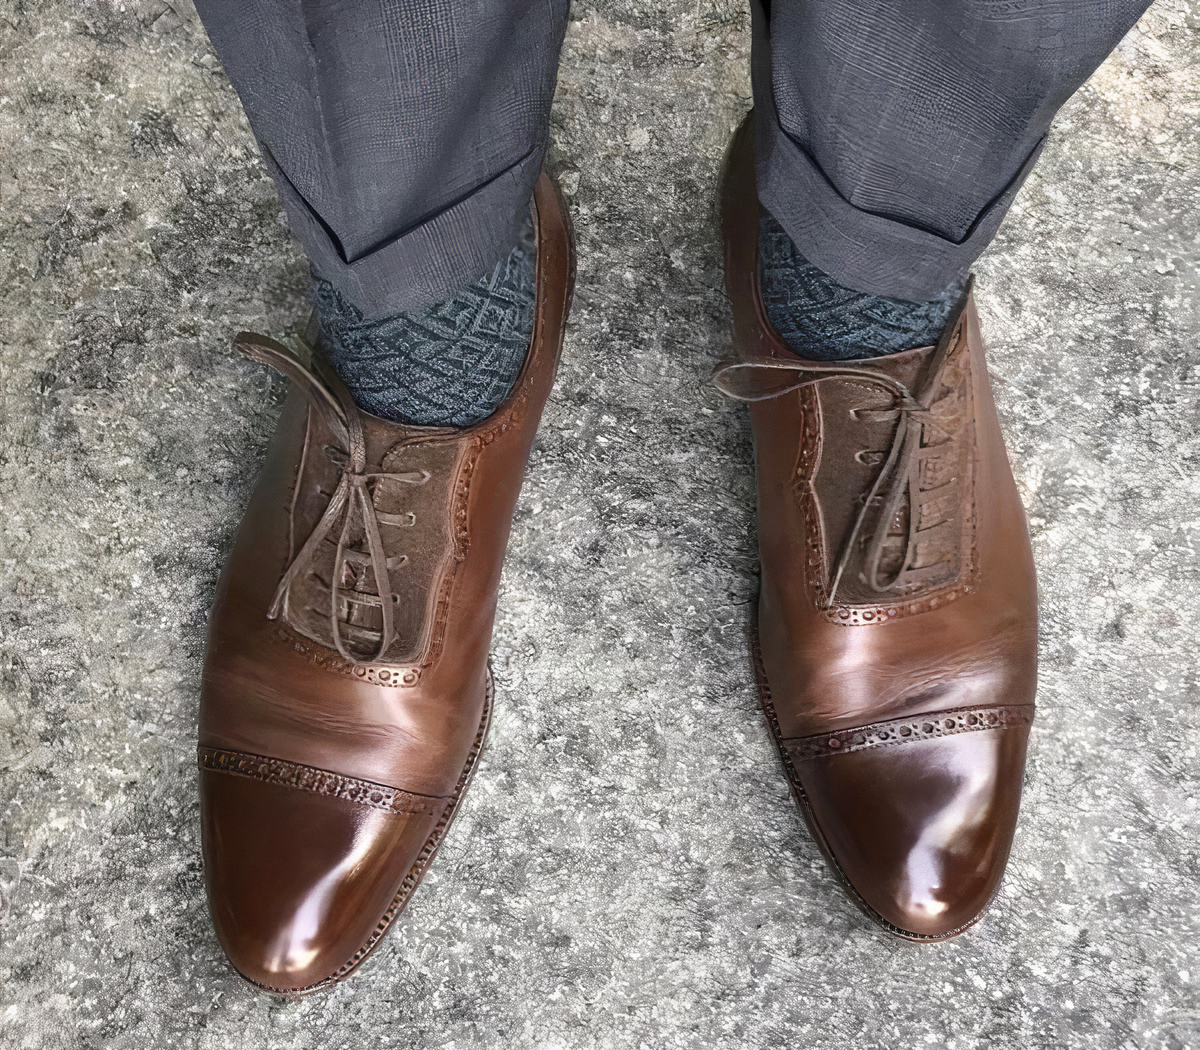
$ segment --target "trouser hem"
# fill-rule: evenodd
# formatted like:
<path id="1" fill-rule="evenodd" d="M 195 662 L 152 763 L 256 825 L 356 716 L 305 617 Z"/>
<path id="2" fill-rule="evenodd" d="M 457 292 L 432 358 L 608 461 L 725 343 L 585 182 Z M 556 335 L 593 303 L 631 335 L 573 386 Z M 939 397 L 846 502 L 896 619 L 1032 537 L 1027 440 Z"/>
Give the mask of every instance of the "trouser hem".
<path id="1" fill-rule="evenodd" d="M 961 240 L 956 241 L 904 221 L 857 208 L 843 196 L 806 151 L 781 126 L 773 96 L 766 20 L 758 3 L 754 3 L 753 78 L 755 113 L 756 168 L 759 200 L 782 226 L 802 254 L 839 283 L 861 292 L 918 302 L 933 298 L 962 276 L 994 237 L 1017 192 L 1036 163 L 1045 144 L 1045 136 L 1038 141 L 1004 189 L 983 208 Z"/>
<path id="2" fill-rule="evenodd" d="M 264 146 L 264 158 L 278 186 L 293 231 L 311 261 L 314 273 L 331 284 L 369 319 L 378 319 L 407 311 L 415 311 L 446 300 L 484 274 L 508 254 L 515 242 L 517 229 L 528 208 L 546 149 L 540 145 L 512 166 L 447 207 L 348 261 L 334 232 L 291 183 Z"/>

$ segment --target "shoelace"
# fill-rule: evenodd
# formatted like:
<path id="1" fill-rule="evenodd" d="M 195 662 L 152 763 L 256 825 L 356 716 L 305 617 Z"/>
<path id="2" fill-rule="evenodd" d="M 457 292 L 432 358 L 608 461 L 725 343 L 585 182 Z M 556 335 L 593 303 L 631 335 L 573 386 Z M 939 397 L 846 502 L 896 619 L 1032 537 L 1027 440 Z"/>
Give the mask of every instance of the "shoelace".
<path id="1" fill-rule="evenodd" d="M 720 365 L 713 372 L 713 382 L 723 394 L 744 403 L 768 400 L 833 377 L 858 379 L 886 389 L 895 400 L 889 408 L 855 410 L 859 418 L 899 418 L 893 438 L 836 562 L 829 587 L 828 604 L 833 605 L 853 554 L 865 542 L 864 580 L 871 589 L 884 595 L 897 588 L 914 553 L 917 524 L 911 522 L 905 554 L 898 569 L 888 575 L 881 574 L 881 564 L 889 539 L 891 525 L 912 483 L 916 487 L 915 469 L 919 469 L 923 428 L 929 422 L 943 428 L 949 421 L 931 411 L 940 387 L 951 347 L 955 344 L 961 321 L 949 325 L 924 368 L 914 393 L 904 383 L 865 363 L 819 362 L 793 358 L 753 357 Z M 880 507 L 873 529 L 867 535 L 867 522 L 874 506 Z M 959 316 L 970 289 L 969 285 L 952 316 Z M 914 499 L 910 517 L 916 519 L 918 509 Z"/>
<path id="2" fill-rule="evenodd" d="M 399 598 L 393 589 L 389 569 L 404 563 L 406 556 L 388 559 L 380 527 L 407 527 L 416 523 L 414 514 L 394 515 L 376 510 L 370 487 L 381 479 L 412 485 L 423 485 L 431 476 L 426 470 L 395 473 L 366 471 L 366 444 L 359 410 L 342 384 L 326 384 L 291 348 L 275 340 L 250 333 L 240 333 L 234 344 L 244 355 L 272 367 L 298 385 L 321 416 L 342 447 L 326 446 L 324 452 L 339 469 L 339 480 L 319 521 L 284 573 L 274 593 L 267 615 L 273 619 L 280 615 L 294 580 L 309 569 L 321 544 L 338 529 L 334 570 L 330 585 L 330 623 L 335 646 L 341 656 L 352 663 L 380 662 L 396 637 L 394 607 Z M 338 613 L 342 600 L 380 607 L 382 624 L 377 652 L 368 657 L 351 651 L 344 638 L 343 622 Z M 356 577 L 358 568 L 369 566 L 373 576 L 374 592 L 342 591 L 342 578 L 347 564 Z M 366 552 L 349 546 L 348 539 L 359 526 L 366 541 Z"/>

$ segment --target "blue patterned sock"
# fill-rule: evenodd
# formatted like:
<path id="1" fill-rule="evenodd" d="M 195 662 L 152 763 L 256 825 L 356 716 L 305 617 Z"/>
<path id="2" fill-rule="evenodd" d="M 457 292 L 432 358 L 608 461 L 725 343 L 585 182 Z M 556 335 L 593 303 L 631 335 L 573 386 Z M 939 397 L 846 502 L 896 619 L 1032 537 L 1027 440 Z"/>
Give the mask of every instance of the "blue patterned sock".
<path id="1" fill-rule="evenodd" d="M 493 413 L 509 394 L 521 371 L 530 345 L 535 315 L 536 241 L 531 218 L 510 253 L 488 274 L 450 299 L 419 311 L 404 312 L 378 321 L 369 321 L 330 284 L 318 278 L 312 293 L 328 360 L 363 410 L 394 422 L 416 425 L 465 427 L 481 421 Z"/>
<path id="2" fill-rule="evenodd" d="M 770 321 L 791 350 L 802 357 L 819 360 L 844 360 L 881 356 L 937 342 L 964 287 L 966 274 L 933 299 L 922 303 L 866 294 L 842 286 L 804 257 L 775 218 L 762 209 L 759 229 L 760 293 Z"/>

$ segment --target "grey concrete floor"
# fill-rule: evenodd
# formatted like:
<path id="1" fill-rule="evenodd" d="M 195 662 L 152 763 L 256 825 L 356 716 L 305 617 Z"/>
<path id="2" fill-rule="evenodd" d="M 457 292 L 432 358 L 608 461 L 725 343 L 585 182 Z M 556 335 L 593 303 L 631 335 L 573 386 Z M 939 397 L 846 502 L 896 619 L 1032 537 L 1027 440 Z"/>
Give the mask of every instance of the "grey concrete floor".
<path id="1" fill-rule="evenodd" d="M 753 692 L 745 642 L 756 567 L 749 438 L 744 414 L 705 383 L 729 342 L 712 203 L 718 157 L 748 101 L 748 18 L 735 0 L 579 0 L 568 36 L 553 127 L 553 165 L 569 192 L 579 237 L 579 286 L 563 370 L 536 447 L 506 569 L 495 647 L 501 699 L 489 753 L 440 861 L 387 943 L 357 977 L 329 993 L 288 1005 L 252 991 L 227 969 L 208 922 L 198 861 L 194 729 L 205 610 L 276 416 L 282 384 L 231 353 L 228 336 L 241 327 L 286 331 L 301 314 L 306 274 L 235 98 L 189 6 L 180 0 L 0 0 L 0 876 L 0 1046 L 8 1048 L 650 1048 L 1200 1048 L 1200 817 L 1197 792 L 1200 491 L 1199 241 L 1200 3 L 1161 0 L 1064 111 L 1050 146 L 979 269 L 979 295 L 1010 452 L 1030 515 L 1042 590 L 1042 681 L 1022 825 L 1006 885 L 988 919 L 958 941 L 926 948 L 887 938 L 844 901 L 788 798 Z"/>

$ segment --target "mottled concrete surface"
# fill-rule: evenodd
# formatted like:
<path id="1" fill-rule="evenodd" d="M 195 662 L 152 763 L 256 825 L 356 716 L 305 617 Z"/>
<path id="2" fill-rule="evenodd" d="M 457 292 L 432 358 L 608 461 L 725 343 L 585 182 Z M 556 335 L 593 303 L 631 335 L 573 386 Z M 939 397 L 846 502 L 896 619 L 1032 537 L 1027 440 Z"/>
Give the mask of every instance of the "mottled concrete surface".
<path id="1" fill-rule="evenodd" d="M 1179 1048 L 1200 1046 L 1200 822 L 1197 811 L 1200 478 L 1198 310 L 1200 3 L 1162 0 L 1065 110 L 1051 145 L 978 273 L 1001 409 L 1041 568 L 1043 681 L 1022 826 L 1003 895 L 983 925 L 951 944 L 918 948 L 875 931 L 841 896 L 789 801 L 750 683 L 745 634 L 756 583 L 749 438 L 743 414 L 704 383 L 728 342 L 712 204 L 716 165 L 729 132 L 748 105 L 748 19 L 734 0 L 589 0 L 576 4 L 554 120 L 554 164 L 569 192 L 580 238 L 579 291 L 560 382 L 539 438 L 507 565 L 495 650 L 501 697 L 489 754 L 439 863 L 390 939 L 358 976 L 331 993 L 288 1005 L 249 990 L 226 967 L 207 919 L 197 851 L 194 730 L 205 608 L 275 420 L 282 384 L 229 352 L 229 334 L 241 327 L 286 330 L 300 313 L 306 266 L 286 231 L 236 99 L 186 1 L 0 0 L 0 502 L 0 1046 L 8 1048 L 651 1048 Z"/>

